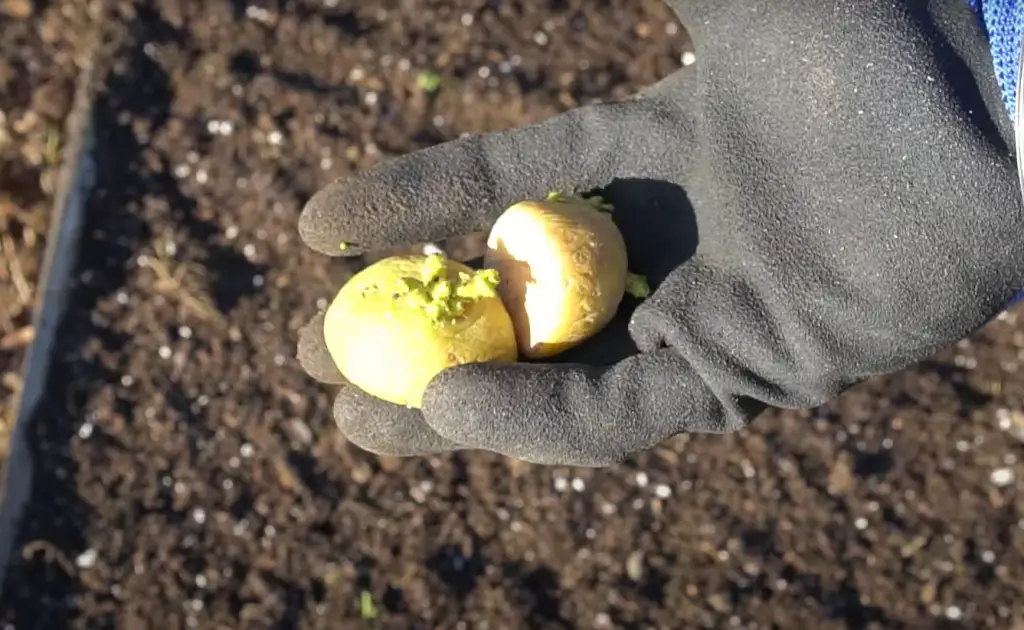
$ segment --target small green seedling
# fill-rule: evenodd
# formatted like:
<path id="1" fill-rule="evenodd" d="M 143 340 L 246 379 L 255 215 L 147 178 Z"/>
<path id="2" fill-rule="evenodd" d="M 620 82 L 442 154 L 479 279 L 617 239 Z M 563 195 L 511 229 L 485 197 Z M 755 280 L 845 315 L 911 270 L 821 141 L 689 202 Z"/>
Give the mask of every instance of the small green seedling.
<path id="1" fill-rule="evenodd" d="M 377 619 L 378 615 L 378 610 L 370 592 L 363 590 L 360 595 L 360 615 L 363 621 L 371 621 Z"/>
<path id="2" fill-rule="evenodd" d="M 442 82 L 442 78 L 439 73 L 432 71 L 425 71 L 420 73 L 417 79 L 417 87 L 424 92 L 428 94 L 434 94 L 440 89 Z"/>

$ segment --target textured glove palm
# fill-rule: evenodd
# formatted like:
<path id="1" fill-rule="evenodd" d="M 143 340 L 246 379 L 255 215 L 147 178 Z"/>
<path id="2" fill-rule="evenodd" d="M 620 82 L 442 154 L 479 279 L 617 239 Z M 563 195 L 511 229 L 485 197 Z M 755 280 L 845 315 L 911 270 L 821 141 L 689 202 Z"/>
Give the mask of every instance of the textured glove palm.
<path id="1" fill-rule="evenodd" d="M 762 0 L 681 0 L 671 3 L 694 39 L 697 61 L 628 101 L 581 108 L 534 126 L 454 141 L 395 159 L 350 180 L 332 184 L 314 196 L 301 217 L 299 229 L 308 246 L 334 256 L 343 240 L 368 250 L 485 230 L 507 205 L 554 190 L 601 191 L 612 203 L 629 247 L 631 269 L 648 275 L 655 290 L 650 298 L 578 352 L 554 364 L 472 365 L 444 371 L 429 386 L 422 412 L 395 407 L 343 386 L 334 407 L 338 425 L 358 446 L 380 453 L 411 455 L 465 448 L 484 449 L 543 464 L 609 465 L 682 431 L 725 432 L 741 428 L 765 406 L 806 407 L 823 403 L 866 377 L 908 367 L 980 326 L 1002 309 L 1024 279 L 1024 225 L 1012 147 L 1012 129 L 1000 99 L 984 34 L 973 11 L 962 0 L 880 2 L 873 0 L 766 2 Z M 341 383 L 323 348 L 320 318 L 303 330 L 299 355 L 308 372 L 323 381 Z"/>

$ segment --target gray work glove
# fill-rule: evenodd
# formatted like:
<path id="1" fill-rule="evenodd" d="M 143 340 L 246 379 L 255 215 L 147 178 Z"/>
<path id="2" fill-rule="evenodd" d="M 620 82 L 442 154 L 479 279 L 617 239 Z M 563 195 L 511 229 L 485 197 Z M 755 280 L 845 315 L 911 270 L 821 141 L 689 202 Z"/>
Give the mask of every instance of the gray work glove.
<path id="1" fill-rule="evenodd" d="M 631 270 L 649 276 L 653 295 L 576 353 L 548 364 L 472 365 L 445 370 L 428 387 L 422 412 L 393 406 L 343 385 L 334 408 L 338 426 L 355 444 L 379 454 L 416 455 L 464 448 L 489 450 L 536 463 L 604 466 L 682 432 L 728 432 L 744 427 L 764 406 L 807 407 L 820 405 L 866 377 L 903 369 L 970 333 L 998 313 L 1024 282 L 1024 219 L 1012 147 L 1012 126 L 1000 100 L 988 47 L 977 17 L 963 0 L 932 1 L 822 0 L 679 0 L 671 3 L 695 41 L 696 61 L 631 100 L 580 108 L 537 125 L 453 141 L 389 161 L 350 180 L 334 182 L 309 200 L 298 230 L 309 247 L 336 256 L 340 242 L 354 243 L 365 251 L 485 230 L 507 205 L 555 190 L 600 191 L 612 204 L 628 245 Z M 308 373 L 327 383 L 342 383 L 325 352 L 320 319 L 315 318 L 302 334 L 299 356 Z"/>

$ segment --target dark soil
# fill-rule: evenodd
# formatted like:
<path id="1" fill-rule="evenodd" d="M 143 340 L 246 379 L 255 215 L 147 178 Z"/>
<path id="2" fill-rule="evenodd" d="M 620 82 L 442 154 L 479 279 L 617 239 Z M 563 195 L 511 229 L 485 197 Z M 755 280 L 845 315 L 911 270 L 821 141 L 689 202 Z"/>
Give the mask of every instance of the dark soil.
<path id="1" fill-rule="evenodd" d="M 113 2 L 103 20 L 105 73 L 97 107 L 101 151 L 73 308 L 64 327 L 47 403 L 29 428 L 36 462 L 34 493 L 0 607 L 0 622 L 14 629 L 414 628 L 455 630 L 753 628 L 1022 628 L 1024 623 L 1024 523 L 1017 481 L 1023 477 L 1024 313 L 1020 308 L 931 363 L 857 388 L 824 409 L 770 413 L 738 435 L 679 437 L 615 470 L 533 468 L 484 453 L 399 461 L 373 457 L 344 442 L 330 421 L 331 391 L 312 383 L 293 361 L 297 330 L 344 278 L 344 268 L 304 250 L 294 232 L 299 209 L 319 186 L 388 157 L 460 135 L 532 122 L 596 98 L 621 97 L 676 68 L 685 40 L 659 2 L 651 1 L 329 0 L 247 4 L 220 0 Z M 418 79 L 424 71 L 440 73 L 440 89 L 431 95 Z"/>
<path id="2" fill-rule="evenodd" d="M 16 394 L 21 390 L 20 372 L 25 351 L 35 336 L 31 321 L 51 208 L 64 141 L 63 122 L 71 106 L 74 85 L 83 51 L 89 44 L 83 34 L 88 32 L 88 7 L 86 2 L 62 2 L 43 7 L 29 0 L 0 0 L 0 463 L 6 457 L 11 424 L 14 419 Z"/>

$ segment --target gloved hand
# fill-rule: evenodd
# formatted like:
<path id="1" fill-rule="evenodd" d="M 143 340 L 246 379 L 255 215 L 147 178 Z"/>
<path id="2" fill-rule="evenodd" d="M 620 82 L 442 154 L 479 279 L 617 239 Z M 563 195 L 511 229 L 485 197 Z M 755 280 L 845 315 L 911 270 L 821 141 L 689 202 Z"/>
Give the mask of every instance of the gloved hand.
<path id="1" fill-rule="evenodd" d="M 584 107 L 534 126 L 453 141 L 389 161 L 353 179 L 331 184 L 311 198 L 300 219 L 299 230 L 309 247 L 336 256 L 341 241 L 369 250 L 486 230 L 505 206 L 555 190 L 600 191 L 612 204 L 629 248 L 631 270 L 648 276 L 655 293 L 576 355 L 550 364 L 470 365 L 444 371 L 429 385 L 422 412 L 395 407 L 343 386 L 334 409 L 338 425 L 358 446 L 380 453 L 412 455 L 464 448 L 485 449 L 540 464 L 609 465 L 680 432 L 728 432 L 744 427 L 764 406 L 809 407 L 824 403 L 864 378 L 908 367 L 975 330 L 996 314 L 1024 283 L 1024 216 L 1012 152 L 1013 128 L 1002 104 L 980 19 L 964 1 L 680 0 L 671 3 L 695 41 L 696 62 L 625 102 Z M 318 317 L 303 333 L 299 355 L 308 372 L 327 383 L 342 381 L 327 358 Z"/>

